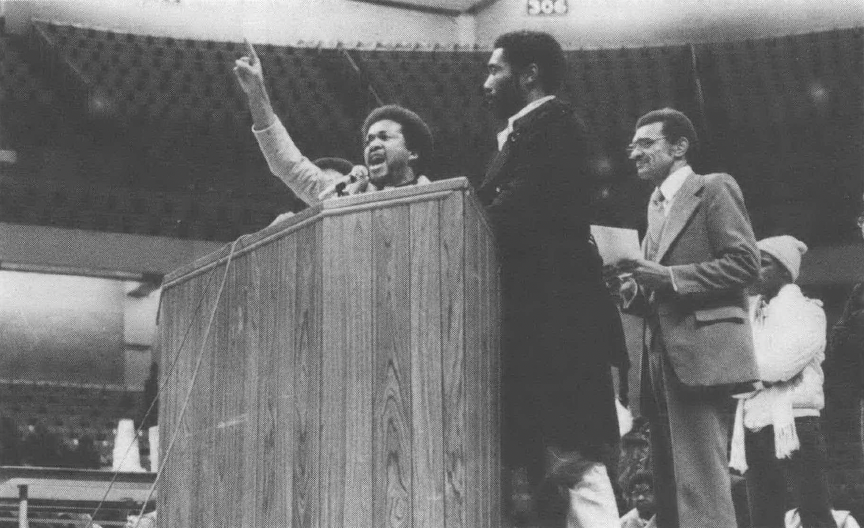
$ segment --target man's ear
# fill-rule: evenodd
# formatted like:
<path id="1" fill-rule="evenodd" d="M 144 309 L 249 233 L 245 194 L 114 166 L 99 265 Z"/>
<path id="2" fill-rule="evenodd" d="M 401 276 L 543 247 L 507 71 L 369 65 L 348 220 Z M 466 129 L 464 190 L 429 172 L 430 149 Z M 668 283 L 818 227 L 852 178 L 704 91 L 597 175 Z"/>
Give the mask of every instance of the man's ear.
<path id="1" fill-rule="evenodd" d="M 409 161 L 416 161 L 418 158 L 419 160 L 419 154 L 415 153 L 417 152 L 409 151 Z"/>
<path id="2" fill-rule="evenodd" d="M 672 152 L 676 158 L 684 158 L 690 146 L 689 141 L 686 137 L 680 137 L 672 146 Z"/>
<path id="3" fill-rule="evenodd" d="M 539 69 L 536 63 L 531 63 L 520 70 L 518 77 L 521 87 L 527 90 L 536 86 L 539 81 Z"/>

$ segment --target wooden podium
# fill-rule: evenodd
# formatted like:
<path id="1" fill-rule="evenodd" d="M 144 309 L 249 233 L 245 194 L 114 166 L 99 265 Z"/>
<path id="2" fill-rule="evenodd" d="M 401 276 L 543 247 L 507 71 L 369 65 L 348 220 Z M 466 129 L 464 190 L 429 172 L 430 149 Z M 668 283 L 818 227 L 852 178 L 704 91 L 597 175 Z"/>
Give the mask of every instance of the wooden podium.
<path id="1" fill-rule="evenodd" d="M 283 223 L 265 229 L 171 274 L 164 283 L 159 328 L 161 367 L 160 450 L 167 463 L 159 478 L 159 525 L 182 528 L 239 527 L 361 527 L 500 527 L 499 370 L 499 300 L 498 268 L 491 233 L 468 181 L 461 178 L 333 200 L 308 209 Z"/>

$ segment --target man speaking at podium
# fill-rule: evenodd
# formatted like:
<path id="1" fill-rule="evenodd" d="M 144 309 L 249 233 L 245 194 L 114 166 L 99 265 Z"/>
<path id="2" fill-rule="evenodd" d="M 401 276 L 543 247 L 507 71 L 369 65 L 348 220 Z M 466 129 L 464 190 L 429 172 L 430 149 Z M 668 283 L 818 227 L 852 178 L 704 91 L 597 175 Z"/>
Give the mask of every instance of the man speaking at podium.
<path id="1" fill-rule="evenodd" d="M 551 522 L 563 527 L 565 515 L 568 527 L 618 527 L 620 518 L 604 461 L 617 443 L 619 434 L 610 365 L 628 362 L 620 317 L 603 281 L 601 259 L 590 237 L 589 202 L 591 195 L 586 134 L 571 107 L 553 96 L 563 80 L 565 60 L 561 47 L 549 34 L 523 31 L 499 36 L 487 65 L 489 74 L 484 84 L 487 100 L 498 118 L 508 119 L 508 127 L 498 134 L 499 149 L 478 192 L 494 228 L 501 266 L 502 298 L 502 384 L 504 481 L 512 487 L 504 496 L 513 500 L 511 515 L 519 523 Z"/>
<path id="2" fill-rule="evenodd" d="M 253 132 L 273 174 L 281 179 L 302 200 L 310 205 L 332 197 L 362 193 L 409 185 L 429 183 L 429 179 L 422 174 L 431 158 L 433 143 L 431 130 L 416 113 L 394 104 L 373 109 L 362 125 L 365 167 L 358 166 L 346 177 L 322 170 L 302 154 L 273 110 L 266 90 L 261 63 L 252 45 L 246 41 L 247 55 L 235 61 L 234 73 L 247 97 L 253 120 Z"/>

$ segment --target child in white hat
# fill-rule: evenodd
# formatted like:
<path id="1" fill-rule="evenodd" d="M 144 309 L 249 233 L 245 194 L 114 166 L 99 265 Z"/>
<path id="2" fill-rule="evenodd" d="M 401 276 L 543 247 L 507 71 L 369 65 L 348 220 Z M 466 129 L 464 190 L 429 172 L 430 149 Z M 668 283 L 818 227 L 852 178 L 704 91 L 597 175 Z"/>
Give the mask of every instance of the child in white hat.
<path id="1" fill-rule="evenodd" d="M 799 275 L 802 256 L 808 247 L 796 238 L 786 235 L 763 239 L 757 243 L 761 253 L 761 278 L 751 289 L 751 318 L 756 358 L 764 388 L 741 397 L 737 408 L 729 466 L 744 473 L 747 480 L 748 499 L 753 526 L 784 528 L 786 507 L 783 500 L 787 482 L 794 482 L 795 504 L 804 526 L 833 526 L 826 475 L 827 455 L 824 438 L 820 428 L 820 412 L 824 405 L 822 364 L 826 341 L 826 317 L 820 301 L 806 298 L 795 283 Z"/>

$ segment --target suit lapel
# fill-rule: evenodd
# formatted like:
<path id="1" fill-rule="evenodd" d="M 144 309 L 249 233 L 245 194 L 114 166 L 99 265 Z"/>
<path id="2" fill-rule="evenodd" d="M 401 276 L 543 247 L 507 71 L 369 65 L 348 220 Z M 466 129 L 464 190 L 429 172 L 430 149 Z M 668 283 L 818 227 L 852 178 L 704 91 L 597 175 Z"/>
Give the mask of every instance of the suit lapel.
<path id="1" fill-rule="evenodd" d="M 493 183 L 501 177 L 513 151 L 513 145 L 536 130 L 542 130 L 542 122 L 557 109 L 561 108 L 561 102 L 557 98 L 547 101 L 514 122 L 513 129 L 501 150 L 496 154 L 487 171 L 481 187 L 485 187 Z"/>
<path id="2" fill-rule="evenodd" d="M 510 143 L 509 140 L 503 146 L 502 150 L 498 151 L 490 164 L 483 181 L 481 188 L 491 185 L 500 175 L 510 153 Z"/>
<path id="3" fill-rule="evenodd" d="M 685 182 L 675 196 L 661 234 L 655 261 L 660 262 L 678 237 L 701 202 L 701 196 L 700 191 L 704 184 L 702 176 L 694 173 Z"/>

